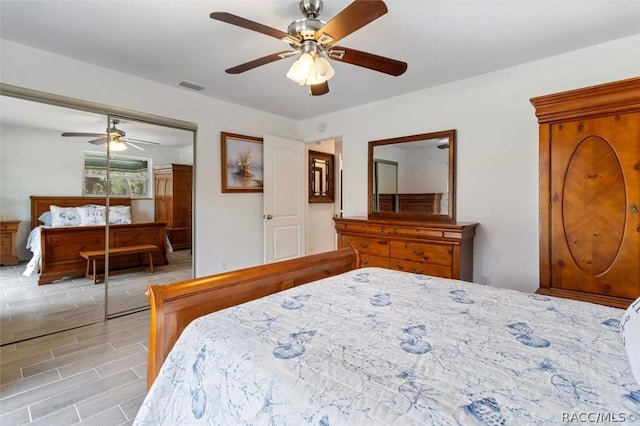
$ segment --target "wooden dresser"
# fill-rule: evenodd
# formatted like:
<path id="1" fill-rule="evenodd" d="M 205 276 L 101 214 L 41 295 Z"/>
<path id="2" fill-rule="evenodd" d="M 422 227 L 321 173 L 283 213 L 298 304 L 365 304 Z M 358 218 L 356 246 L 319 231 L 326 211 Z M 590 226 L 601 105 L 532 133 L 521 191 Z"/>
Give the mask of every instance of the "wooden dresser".
<path id="1" fill-rule="evenodd" d="M 155 166 L 154 169 L 155 222 L 165 222 L 167 226 L 167 235 L 174 250 L 190 249 L 192 232 L 192 165 L 168 164 Z"/>
<path id="2" fill-rule="evenodd" d="M 473 240 L 477 223 L 417 222 L 360 218 L 353 218 L 334 218 L 338 239 L 338 248 L 353 246 L 360 252 L 362 267 L 375 266 L 435 276 L 473 281 Z"/>
<path id="3" fill-rule="evenodd" d="M 624 308 L 640 296 L 640 77 L 531 99 L 539 122 L 540 184 L 540 287 L 538 293 L 581 300 Z"/>
<path id="4" fill-rule="evenodd" d="M 18 264 L 17 249 L 17 233 L 20 221 L 2 221 L 0 224 L 0 265 L 8 266 Z"/>

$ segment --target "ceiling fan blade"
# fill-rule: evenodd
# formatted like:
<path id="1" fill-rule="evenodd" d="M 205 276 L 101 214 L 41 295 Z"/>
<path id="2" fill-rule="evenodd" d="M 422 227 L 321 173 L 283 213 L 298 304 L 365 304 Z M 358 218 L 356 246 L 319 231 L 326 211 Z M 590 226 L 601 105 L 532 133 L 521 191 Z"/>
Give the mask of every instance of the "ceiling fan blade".
<path id="1" fill-rule="evenodd" d="M 279 39 L 286 39 L 291 37 L 289 34 L 259 23 L 225 12 L 214 12 L 210 14 L 210 18 L 254 31 Z"/>
<path id="2" fill-rule="evenodd" d="M 318 84 L 314 85 L 310 85 L 310 94 L 313 96 L 320 96 L 329 93 L 329 87 L 328 82 Z"/>
<path id="3" fill-rule="evenodd" d="M 95 145 L 99 145 L 104 144 L 107 142 L 107 138 L 105 137 L 101 137 L 101 138 L 88 141 L 90 143 Z"/>
<path id="4" fill-rule="evenodd" d="M 129 141 L 131 140 L 124 140 L 120 139 L 127 145 L 130 146 L 139 150 L 144 151 L 144 148 L 141 147 L 131 142 Z"/>
<path id="5" fill-rule="evenodd" d="M 106 135 L 102 133 L 92 133 L 72 132 L 65 132 L 61 134 L 61 136 L 66 137 L 70 137 L 70 136 L 74 137 L 78 136 L 79 137 L 102 137 Z"/>
<path id="6" fill-rule="evenodd" d="M 138 139 L 132 138 L 127 138 L 121 138 L 119 139 L 127 143 L 133 141 L 140 144 L 157 145 L 161 145 L 160 143 L 156 142 L 149 141 Z"/>
<path id="7" fill-rule="evenodd" d="M 356 0 L 348 6 L 329 21 L 323 27 L 316 31 L 314 38 L 324 44 L 330 45 L 345 37 L 366 25 L 383 15 L 388 11 L 385 3 L 381 0 Z M 332 39 L 323 43 L 323 35 L 330 37 Z"/>
<path id="8" fill-rule="evenodd" d="M 407 68 L 407 63 L 389 58 L 384 57 L 361 51 L 335 46 L 328 53 L 328 55 L 331 59 L 355 65 L 373 70 L 395 76 L 403 75 Z"/>
<path id="9" fill-rule="evenodd" d="M 291 56 L 289 50 L 280 52 L 265 56 L 245 63 L 225 70 L 226 73 L 231 74 L 238 74 L 255 68 L 263 65 L 285 58 L 283 57 Z"/>

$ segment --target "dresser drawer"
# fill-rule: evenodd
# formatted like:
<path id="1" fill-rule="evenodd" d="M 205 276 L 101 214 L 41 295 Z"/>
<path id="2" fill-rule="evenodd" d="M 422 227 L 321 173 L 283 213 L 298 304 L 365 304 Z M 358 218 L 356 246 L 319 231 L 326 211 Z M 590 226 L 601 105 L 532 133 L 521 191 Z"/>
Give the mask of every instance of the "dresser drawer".
<path id="1" fill-rule="evenodd" d="M 393 258 L 408 260 L 448 266 L 452 265 L 452 254 L 453 250 L 451 246 L 399 241 L 391 241 L 390 246 L 390 256 Z"/>
<path id="2" fill-rule="evenodd" d="M 0 231 L 5 232 L 13 232 L 18 230 L 19 225 L 20 221 L 10 221 L 6 222 L 0 222 Z"/>
<path id="3" fill-rule="evenodd" d="M 388 233 L 388 227 L 383 225 L 372 224 L 366 223 L 357 223 L 341 222 L 336 224 L 336 230 L 339 232 L 364 233 L 374 234 L 379 235 L 383 235 Z"/>
<path id="4" fill-rule="evenodd" d="M 364 254 L 369 254 L 378 256 L 389 257 L 389 241 L 380 239 L 355 237 L 345 235 L 341 235 L 341 247 L 346 247 L 353 246 L 360 252 Z"/>
<path id="5" fill-rule="evenodd" d="M 408 227 L 389 227 L 388 231 L 389 235 L 400 236 L 415 238 L 443 238 L 444 232 L 440 230 L 434 229 L 428 229 Z"/>
<path id="6" fill-rule="evenodd" d="M 451 266 L 442 265 L 419 262 L 391 258 L 389 261 L 389 268 L 407 272 L 434 276 L 446 278 L 452 278 L 452 270 Z"/>
<path id="7" fill-rule="evenodd" d="M 374 256 L 376 255 L 360 254 L 361 263 L 361 267 L 376 267 L 389 268 L 389 257 Z"/>

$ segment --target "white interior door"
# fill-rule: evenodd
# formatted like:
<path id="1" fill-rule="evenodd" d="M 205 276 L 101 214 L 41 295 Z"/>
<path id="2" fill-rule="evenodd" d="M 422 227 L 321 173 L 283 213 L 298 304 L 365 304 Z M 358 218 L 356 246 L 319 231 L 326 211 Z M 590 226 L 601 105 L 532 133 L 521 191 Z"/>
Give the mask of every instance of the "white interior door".
<path id="1" fill-rule="evenodd" d="M 263 192 L 264 198 L 263 219 L 264 223 L 265 263 L 283 260 L 303 256 L 305 252 L 306 180 L 306 151 L 304 143 L 300 141 L 265 135 L 263 139 L 264 151 L 264 183 Z"/>

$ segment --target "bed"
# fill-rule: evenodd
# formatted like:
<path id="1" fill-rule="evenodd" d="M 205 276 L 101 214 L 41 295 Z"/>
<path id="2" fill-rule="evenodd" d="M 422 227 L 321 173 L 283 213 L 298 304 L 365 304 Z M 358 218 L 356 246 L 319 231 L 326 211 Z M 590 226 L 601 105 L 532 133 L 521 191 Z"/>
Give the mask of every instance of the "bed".
<path id="1" fill-rule="evenodd" d="M 38 285 L 47 284 L 66 277 L 85 276 L 87 263 L 78 253 L 83 250 L 99 250 L 105 248 L 105 226 L 72 226 L 54 227 L 44 226 L 39 220 L 42 214 L 50 210 L 50 206 L 69 207 L 79 207 L 89 205 L 105 205 L 105 199 L 100 197 L 64 196 L 31 196 L 31 232 L 26 246 L 32 250 L 33 256 L 23 274 L 28 275 L 39 270 Z M 153 265 L 163 265 L 168 264 L 166 242 L 166 224 L 157 222 L 143 223 L 109 224 L 109 247 L 123 247 L 144 244 L 154 245 L 159 248 L 152 253 Z M 137 255 L 113 257 L 110 261 L 110 270 L 125 269 L 138 264 L 139 260 Z M 131 206 L 131 199 L 112 197 L 109 205 Z"/>
<path id="2" fill-rule="evenodd" d="M 164 286 L 151 286 L 147 292 L 152 304 L 148 381 L 151 387 L 133 424 L 138 425 L 175 424 L 301 424 L 334 425 L 387 424 L 488 425 L 512 424 L 543 425 L 576 422 L 626 423 L 640 420 L 640 385 L 634 378 L 620 338 L 621 309 L 379 268 L 359 268 L 358 254 L 349 248 L 333 252 Z"/>

